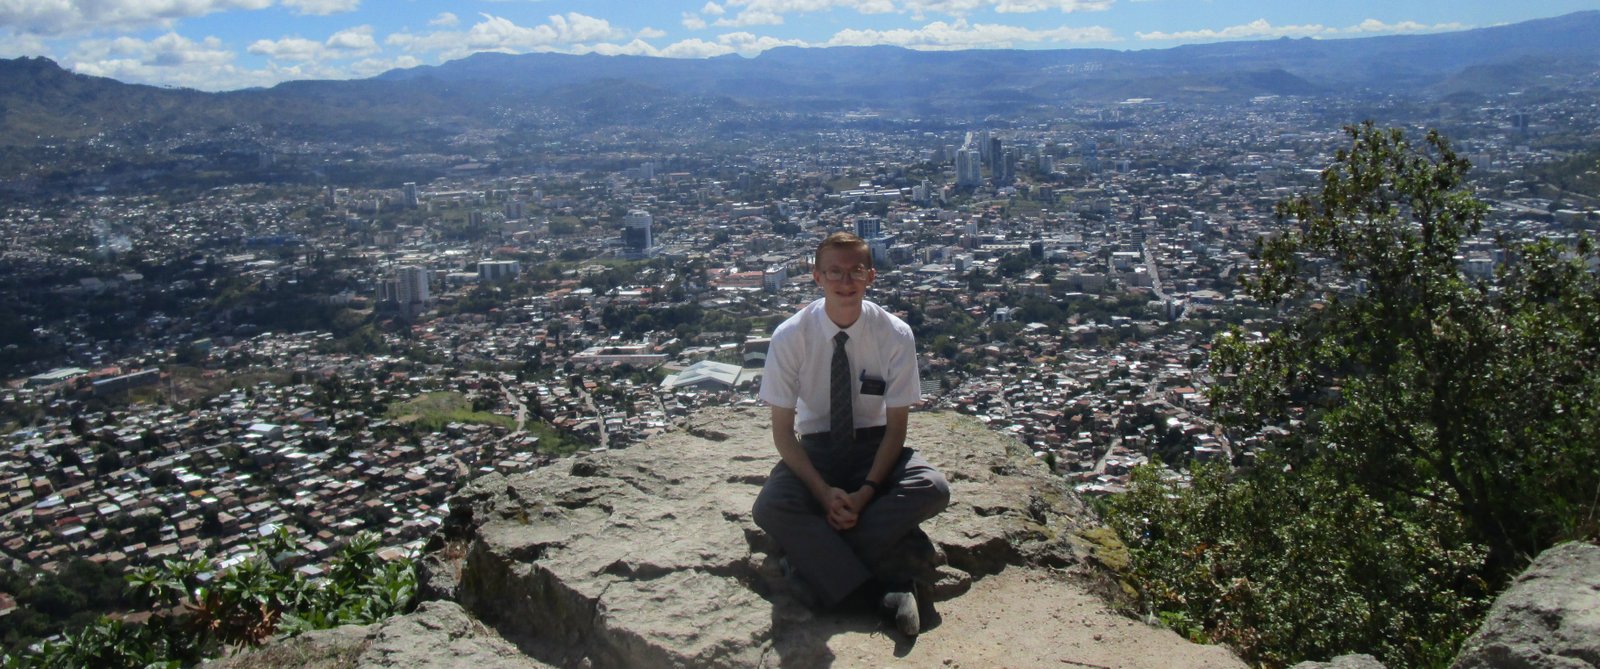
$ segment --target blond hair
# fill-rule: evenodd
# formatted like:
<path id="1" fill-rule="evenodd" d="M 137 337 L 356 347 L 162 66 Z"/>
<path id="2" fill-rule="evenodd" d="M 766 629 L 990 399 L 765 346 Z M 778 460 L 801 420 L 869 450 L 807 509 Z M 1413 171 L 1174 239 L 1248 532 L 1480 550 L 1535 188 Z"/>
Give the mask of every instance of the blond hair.
<path id="1" fill-rule="evenodd" d="M 839 231 L 831 234 L 820 243 L 815 253 L 814 266 L 820 267 L 822 255 L 825 250 L 830 248 L 863 252 L 867 252 L 867 268 L 873 268 L 869 245 L 865 240 L 853 233 L 844 231 Z"/>

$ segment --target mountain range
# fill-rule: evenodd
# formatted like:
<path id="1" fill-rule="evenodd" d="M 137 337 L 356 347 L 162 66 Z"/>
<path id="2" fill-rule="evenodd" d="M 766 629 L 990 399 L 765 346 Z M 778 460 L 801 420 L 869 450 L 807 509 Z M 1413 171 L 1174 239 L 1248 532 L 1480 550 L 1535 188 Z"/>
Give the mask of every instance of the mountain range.
<path id="1" fill-rule="evenodd" d="M 1351 96 L 1392 94 L 1416 97 L 1485 96 L 1514 91 L 1557 94 L 1574 87 L 1600 90 L 1600 10 L 1509 25 L 1438 34 L 1319 40 L 1310 38 L 1194 45 L 1159 50 L 1119 51 L 1101 49 L 920 51 L 892 47 L 776 48 L 751 58 L 670 59 L 633 56 L 481 53 L 438 65 L 394 70 L 366 80 L 288 82 L 269 88 L 213 93 L 138 85 L 71 73 L 43 57 L 0 60 L 0 168 L 7 172 L 40 158 L 39 147 L 73 145 L 92 137 L 126 146 L 185 137 L 245 137 L 312 141 L 401 142 L 480 128 L 579 133 L 614 127 L 650 128 L 660 132 L 715 130 L 721 124 L 867 111 L 889 118 L 975 120 L 998 114 L 1027 117 L 1075 104 L 1098 104 L 1140 97 L 1168 103 L 1228 104 L 1260 96 Z"/>

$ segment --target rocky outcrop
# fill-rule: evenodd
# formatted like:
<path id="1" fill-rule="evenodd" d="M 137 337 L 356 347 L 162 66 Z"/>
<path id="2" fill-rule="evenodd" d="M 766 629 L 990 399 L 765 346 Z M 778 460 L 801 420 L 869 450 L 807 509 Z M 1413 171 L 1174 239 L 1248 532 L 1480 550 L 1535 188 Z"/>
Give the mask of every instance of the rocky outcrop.
<path id="1" fill-rule="evenodd" d="M 1384 665 L 1371 655 L 1363 654 L 1355 654 L 1336 657 L 1326 662 L 1303 662 L 1293 665 L 1290 669 L 1386 669 Z"/>
<path id="2" fill-rule="evenodd" d="M 423 602 L 414 613 L 366 626 L 348 626 L 313 632 L 275 643 L 254 652 L 207 664 L 206 669 L 265 669 L 281 667 L 314 669 L 551 669 L 547 665 L 534 660 L 486 626 L 475 620 L 453 601 Z"/>
<path id="3" fill-rule="evenodd" d="M 451 499 L 446 524 L 430 543 L 422 561 L 424 597 L 455 600 L 539 660 L 559 666 L 803 666 L 814 663 L 796 645 L 786 643 L 784 622 L 810 616 L 788 597 L 766 539 L 751 521 L 750 507 L 775 458 L 765 409 L 718 409 L 696 415 L 685 428 L 628 449 L 583 456 L 511 478 L 495 475 L 476 480 Z M 976 579 L 1016 564 L 1061 569 L 1081 564 L 1091 551 L 1078 535 L 1091 515 L 1071 491 L 1016 443 L 956 414 L 916 413 L 908 441 L 945 473 L 952 486 L 952 506 L 924 526 L 932 545 L 929 579 L 941 597 L 957 597 Z"/>
<path id="4" fill-rule="evenodd" d="M 1451 669 L 1592 669 L 1600 667 L 1600 546 L 1581 543 L 1567 543 L 1545 551 L 1497 598 L 1480 630 L 1465 645 Z"/>

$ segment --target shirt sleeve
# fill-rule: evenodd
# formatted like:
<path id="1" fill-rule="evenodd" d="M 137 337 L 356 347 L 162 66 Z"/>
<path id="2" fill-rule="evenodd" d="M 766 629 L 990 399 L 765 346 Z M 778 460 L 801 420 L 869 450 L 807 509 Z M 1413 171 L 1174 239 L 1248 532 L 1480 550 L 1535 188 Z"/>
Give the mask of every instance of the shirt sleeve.
<path id="1" fill-rule="evenodd" d="M 891 334 L 885 343 L 886 368 L 889 372 L 884 400 L 886 407 L 895 408 L 912 406 L 921 400 L 921 390 L 920 373 L 916 352 L 915 338 L 908 325 L 894 318 Z"/>
<path id="2" fill-rule="evenodd" d="M 768 347 L 768 351 L 764 366 L 759 397 L 770 405 L 788 409 L 796 409 L 799 389 L 799 374 L 801 354 L 797 323 L 790 321 L 780 325 L 774 332 Z"/>

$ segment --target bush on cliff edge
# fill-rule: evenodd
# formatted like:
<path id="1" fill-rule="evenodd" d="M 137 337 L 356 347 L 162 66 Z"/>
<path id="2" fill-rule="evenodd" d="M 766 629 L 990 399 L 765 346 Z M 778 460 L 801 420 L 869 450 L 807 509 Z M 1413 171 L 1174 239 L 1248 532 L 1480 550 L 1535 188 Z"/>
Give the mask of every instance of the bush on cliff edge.
<path id="1" fill-rule="evenodd" d="M 1399 132 L 1367 125 L 1347 128 L 1351 143 L 1322 174 L 1319 192 L 1279 203 L 1280 230 L 1257 245 L 1258 273 L 1246 284 L 1252 297 L 1285 315 L 1270 333 L 1247 333 L 1237 328 L 1218 337 L 1210 365 L 1219 382 L 1211 394 L 1219 419 L 1241 437 L 1268 425 L 1289 427 L 1258 465 L 1235 474 L 1201 469 L 1186 490 L 1144 471 L 1109 514 L 1130 548 L 1151 607 L 1168 618 L 1235 645 L 1270 666 L 1350 652 L 1371 652 L 1395 667 L 1445 664 L 1489 598 L 1540 551 L 1568 539 L 1594 539 L 1600 531 L 1600 478 L 1594 474 L 1600 444 L 1600 255 L 1587 235 L 1570 242 L 1496 240 L 1501 263 L 1492 280 L 1467 275 L 1458 256 L 1465 241 L 1479 233 L 1487 209 L 1464 182 L 1469 165 L 1435 132 L 1415 147 Z"/>

